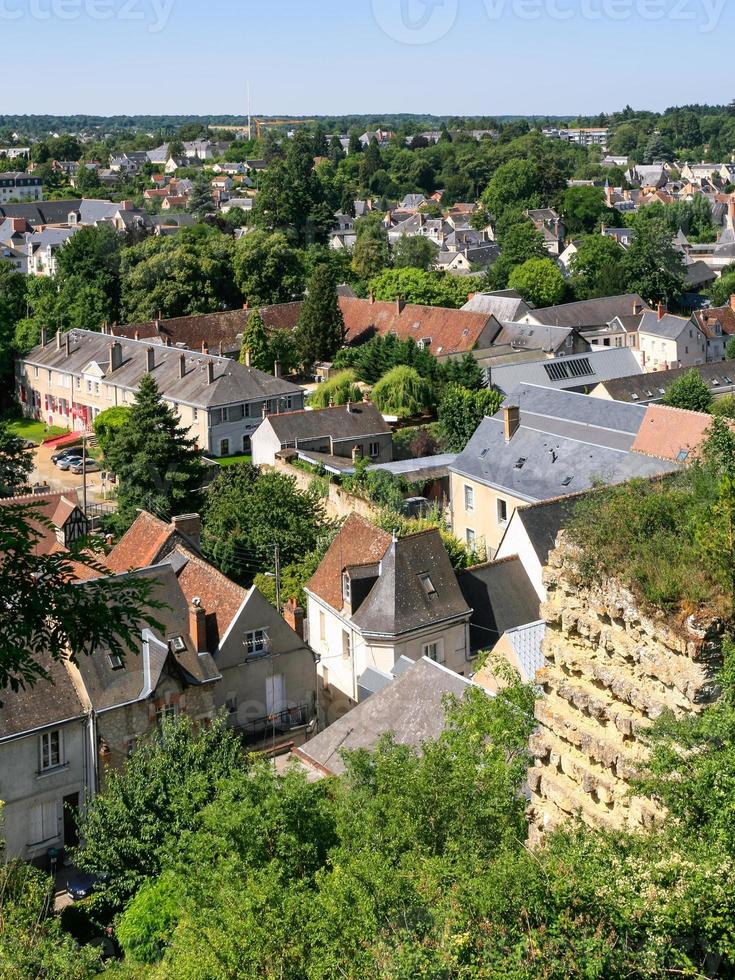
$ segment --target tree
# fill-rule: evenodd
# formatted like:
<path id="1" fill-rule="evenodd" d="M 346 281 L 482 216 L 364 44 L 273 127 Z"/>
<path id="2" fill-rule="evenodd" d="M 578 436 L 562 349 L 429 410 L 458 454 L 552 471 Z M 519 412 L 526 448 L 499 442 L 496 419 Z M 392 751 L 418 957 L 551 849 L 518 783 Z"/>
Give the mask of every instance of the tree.
<path id="1" fill-rule="evenodd" d="M 74 294 L 82 287 L 95 290 L 104 297 L 104 301 L 97 304 L 105 309 L 110 319 L 117 319 L 119 315 L 120 287 L 120 266 L 123 242 L 121 235 L 109 225 L 81 227 L 57 253 L 57 265 L 56 280 L 62 293 L 67 292 L 63 300 L 58 304 L 62 311 L 74 298 Z M 74 326 L 87 327 L 90 322 L 97 326 L 101 320 L 90 320 L 85 324 L 76 322 Z"/>
<path id="2" fill-rule="evenodd" d="M 715 417 L 721 417 L 735 421 L 735 395 L 729 394 L 713 400 L 710 410 L 711 414 Z"/>
<path id="3" fill-rule="evenodd" d="M 322 361 L 331 361 L 344 342 L 345 328 L 343 316 L 340 308 L 332 269 L 327 265 L 317 265 L 309 279 L 306 298 L 303 303 L 295 335 L 295 340 L 304 364 L 309 365 Z"/>
<path id="4" fill-rule="evenodd" d="M 29 478 L 34 466 L 33 456 L 25 448 L 23 440 L 13 434 L 5 421 L 0 421 L 0 498 L 16 496 L 27 491 Z"/>
<path id="5" fill-rule="evenodd" d="M 538 307 L 545 307 L 557 305 L 561 300 L 565 291 L 565 282 L 559 267 L 549 258 L 532 258 L 514 269 L 509 278 L 509 287 L 518 291 L 524 299 Z"/>
<path id="6" fill-rule="evenodd" d="M 69 651 L 73 661 L 102 647 L 124 659 L 136 646 L 142 620 L 149 625 L 155 625 L 153 611 L 158 607 L 151 597 L 151 586 L 147 580 L 134 577 L 117 579 L 97 578 L 79 586 L 72 556 L 63 551 L 41 556 L 37 553 L 43 527 L 52 528 L 34 505 L 8 504 L 0 508 L 0 581 L 6 618 L 0 636 L 0 689 L 9 686 L 14 690 L 48 676 L 42 662 L 47 655 L 58 661 Z M 107 569 L 84 551 L 74 554 L 73 560 L 103 577 Z M 38 588 L 38 581 L 43 581 L 43 589 Z"/>
<path id="7" fill-rule="evenodd" d="M 233 259 L 233 268 L 235 281 L 240 291 L 252 305 L 261 306 L 290 302 L 302 295 L 304 287 L 304 276 L 301 252 L 290 245 L 285 235 L 279 232 L 271 234 L 264 231 L 253 231 L 236 244 Z"/>
<path id="8" fill-rule="evenodd" d="M 735 268 L 728 266 L 723 272 L 721 276 L 712 286 L 709 292 L 713 306 L 719 307 L 723 306 L 730 305 L 732 296 L 735 295 Z"/>
<path id="9" fill-rule="evenodd" d="M 101 450 L 105 455 L 116 433 L 129 420 L 130 410 L 129 406 L 114 406 L 101 412 L 93 419 L 92 426 Z"/>
<path id="10" fill-rule="evenodd" d="M 667 390 L 663 398 L 663 403 L 669 406 L 692 411 L 708 413 L 712 405 L 713 397 L 710 389 L 696 369 L 691 369 L 672 383 Z"/>
<path id="11" fill-rule="evenodd" d="M 273 570 L 274 545 L 279 544 L 281 561 L 284 566 L 317 547 L 320 536 L 328 529 L 323 502 L 316 490 L 298 492 L 294 478 L 275 472 L 260 472 L 250 465 L 238 465 L 221 469 L 208 491 L 203 516 L 203 548 L 212 561 L 227 575 L 242 583 L 250 583 L 256 573 Z"/>
<path id="12" fill-rule="evenodd" d="M 401 365 L 392 369 L 381 378 L 372 391 L 372 400 L 381 412 L 402 418 L 418 416 L 431 411 L 435 398 L 431 385 L 413 368 Z"/>
<path id="13" fill-rule="evenodd" d="M 432 267 L 439 248 L 431 240 L 420 235 L 402 235 L 395 245 L 393 255 L 394 264 L 396 268 L 416 268 L 426 271 Z"/>
<path id="14" fill-rule="evenodd" d="M 727 359 L 731 359 L 735 358 L 735 337 L 731 337 L 728 341 L 725 350 L 725 355 Z"/>
<path id="15" fill-rule="evenodd" d="M 151 733 L 142 740 L 122 770 L 107 772 L 104 790 L 91 801 L 80 821 L 80 833 L 83 843 L 77 855 L 78 866 L 103 878 L 96 899 L 114 910 L 119 910 L 144 882 L 156 875 L 161 868 L 165 847 L 200 825 L 202 809 L 212 800 L 218 783 L 244 769 L 243 754 L 237 737 L 220 718 L 208 726 L 196 726 L 183 714 L 174 720 L 167 720 L 160 730 Z"/>
<path id="16" fill-rule="evenodd" d="M 608 219 L 611 213 L 607 206 L 603 189 L 599 187 L 589 186 L 570 187 L 563 195 L 561 209 L 567 231 L 571 236 L 581 233 L 591 233 L 598 230 L 601 221 Z"/>
<path id="17" fill-rule="evenodd" d="M 213 210 L 214 204 L 210 180 L 208 176 L 204 171 L 200 171 L 193 180 L 191 189 L 187 203 L 187 210 L 195 216 L 200 221 L 204 219 L 208 213 Z"/>
<path id="18" fill-rule="evenodd" d="M 447 452 L 462 452 L 484 417 L 490 417 L 498 413 L 503 399 L 497 391 L 485 389 L 474 391 L 469 390 L 456 383 L 450 383 L 445 389 L 438 407 L 438 416 L 440 428 Z"/>
<path id="19" fill-rule="evenodd" d="M 634 224 L 635 234 L 624 257 L 623 264 L 629 291 L 638 293 L 650 303 L 663 302 L 669 305 L 674 304 L 682 294 L 684 286 L 684 266 L 682 256 L 673 246 L 671 233 L 663 220 L 655 218 L 641 221 L 637 217 Z"/>
<path id="20" fill-rule="evenodd" d="M 380 275 L 370 280 L 369 285 L 375 299 L 382 301 L 390 301 L 400 299 L 413 304 L 459 308 L 467 301 L 468 285 L 463 279 L 443 272 L 423 271 L 416 268 L 387 269 Z"/>
<path id="21" fill-rule="evenodd" d="M 186 428 L 180 426 L 177 413 L 163 401 L 153 374 L 147 374 L 142 377 L 127 419 L 110 440 L 105 456 L 105 462 L 118 476 L 118 507 L 113 519 L 117 528 L 124 530 L 131 524 L 140 508 L 167 519 L 178 514 L 197 511 L 203 475 L 200 452 L 196 447 L 195 440 L 188 437 Z"/>
<path id="22" fill-rule="evenodd" d="M 390 264 L 390 255 L 387 232 L 381 224 L 374 221 L 362 225 L 359 221 L 356 226 L 357 238 L 353 249 L 352 268 L 354 272 L 360 279 L 367 280 L 377 275 Z"/>
<path id="23" fill-rule="evenodd" d="M 511 209 L 519 211 L 530 208 L 540 207 L 542 203 L 540 196 L 541 180 L 537 165 L 529 159 L 508 160 L 497 168 L 482 198 L 482 203 L 496 219 L 505 211 Z"/>
<path id="24" fill-rule="evenodd" d="M 615 239 L 608 236 L 598 235 L 591 235 L 584 238 L 577 247 L 576 253 L 572 256 L 570 264 L 571 275 L 569 280 L 576 299 L 581 300 L 602 296 L 618 295 L 624 293 L 626 284 L 623 265 L 624 251 Z"/>
<path id="25" fill-rule="evenodd" d="M 12 270 L 6 262 L 0 262 L 0 377 L 8 377 L 13 373 L 14 339 L 16 325 L 26 313 L 26 277 Z"/>
<path id="26" fill-rule="evenodd" d="M 274 364 L 272 357 L 264 324 L 259 310 L 255 309 L 250 315 L 245 329 L 242 336 L 240 362 L 244 364 L 249 363 L 251 367 L 266 373 L 272 373 Z"/>
<path id="27" fill-rule="evenodd" d="M 355 372 L 351 370 L 339 371 L 317 387 L 309 398 L 309 406 L 318 409 L 325 408 L 331 405 L 343 405 L 349 402 L 357 402 L 362 401 L 362 391 L 356 383 Z"/>

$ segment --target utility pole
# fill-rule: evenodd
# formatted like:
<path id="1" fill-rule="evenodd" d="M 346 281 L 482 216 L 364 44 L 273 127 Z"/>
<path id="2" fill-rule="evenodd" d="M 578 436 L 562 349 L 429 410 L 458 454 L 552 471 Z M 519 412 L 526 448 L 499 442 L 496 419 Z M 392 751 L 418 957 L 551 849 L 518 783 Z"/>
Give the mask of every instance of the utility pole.
<path id="1" fill-rule="evenodd" d="M 280 549 L 277 543 L 274 548 L 274 565 L 275 579 L 276 601 L 276 608 L 280 616 L 281 614 L 281 585 L 280 562 Z"/>
<path id="2" fill-rule="evenodd" d="M 251 119 L 251 99 L 250 84 L 249 80 L 247 84 L 247 88 L 248 128 L 248 141 L 250 142 L 252 138 Z"/>
<path id="3" fill-rule="evenodd" d="M 83 451 L 82 462 L 82 473 L 83 483 L 82 487 L 83 491 L 83 511 L 86 519 L 87 513 L 87 478 L 86 463 L 87 441 L 87 436 L 85 431 L 82 438 L 82 447 Z"/>

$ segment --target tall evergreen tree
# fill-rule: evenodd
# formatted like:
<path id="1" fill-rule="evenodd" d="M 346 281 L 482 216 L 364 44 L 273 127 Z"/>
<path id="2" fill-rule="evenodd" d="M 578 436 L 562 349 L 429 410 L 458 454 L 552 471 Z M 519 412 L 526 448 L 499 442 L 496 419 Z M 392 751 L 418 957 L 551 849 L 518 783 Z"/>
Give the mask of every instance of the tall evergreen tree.
<path id="1" fill-rule="evenodd" d="M 249 361 L 252 368 L 269 373 L 273 370 L 273 358 L 265 328 L 260 312 L 257 308 L 251 315 L 242 336 L 240 362 L 245 364 Z"/>
<path id="2" fill-rule="evenodd" d="M 127 421 L 112 437 L 105 457 L 106 465 L 116 473 L 119 481 L 118 509 L 113 522 L 118 530 L 124 530 L 133 522 L 139 509 L 145 509 L 165 519 L 198 509 L 203 472 L 200 453 L 194 439 L 188 437 L 186 428 L 180 426 L 176 412 L 164 403 L 155 380 L 150 373 L 142 378 Z"/>
<path id="3" fill-rule="evenodd" d="M 344 342 L 345 328 L 343 317 L 338 301 L 335 282 L 331 268 L 325 264 L 320 264 L 315 267 L 308 284 L 308 295 L 304 301 L 297 329 L 297 341 L 303 362 L 309 365 L 319 361 L 332 359 Z"/>
<path id="4" fill-rule="evenodd" d="M 206 215 L 206 214 L 214 209 L 214 206 L 209 179 L 202 170 L 194 179 L 187 206 L 189 211 L 193 214 L 201 221 Z"/>

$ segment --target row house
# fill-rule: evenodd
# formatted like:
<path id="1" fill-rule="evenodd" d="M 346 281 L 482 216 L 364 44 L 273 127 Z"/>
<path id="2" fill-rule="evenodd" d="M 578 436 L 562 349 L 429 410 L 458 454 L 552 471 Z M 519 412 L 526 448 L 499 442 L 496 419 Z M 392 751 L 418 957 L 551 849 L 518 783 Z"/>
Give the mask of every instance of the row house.
<path id="1" fill-rule="evenodd" d="M 176 411 L 181 423 L 204 452 L 216 458 L 250 452 L 253 433 L 267 414 L 303 409 L 304 400 L 303 388 L 226 358 L 143 341 L 112 337 L 105 333 L 75 329 L 48 341 L 44 331 L 40 344 L 16 362 L 16 390 L 24 415 L 78 431 L 85 431 L 101 411 L 114 406 L 132 405 L 141 377 L 152 374 L 166 403 Z"/>
<path id="2" fill-rule="evenodd" d="M 34 201 L 41 201 L 43 197 L 42 179 L 24 172 L 11 172 L 0 172 L 0 204 L 10 201 L 19 201 L 23 202 Z"/>

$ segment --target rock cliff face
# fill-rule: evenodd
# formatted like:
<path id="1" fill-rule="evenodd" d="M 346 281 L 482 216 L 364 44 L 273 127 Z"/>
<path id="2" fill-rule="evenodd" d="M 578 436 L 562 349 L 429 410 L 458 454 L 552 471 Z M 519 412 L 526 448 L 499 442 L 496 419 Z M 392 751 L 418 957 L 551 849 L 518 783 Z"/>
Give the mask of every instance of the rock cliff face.
<path id="1" fill-rule="evenodd" d="M 648 750 L 641 735 L 667 707 L 678 714 L 700 711 L 719 695 L 715 674 L 721 662 L 722 623 L 718 620 L 674 619 L 644 611 L 632 593 L 613 579 L 594 586 L 582 581 L 578 571 L 578 551 L 561 535 L 544 571 L 547 599 L 541 611 L 548 624 L 543 647 L 547 664 L 537 677 L 545 692 L 535 706 L 539 726 L 530 743 L 535 762 L 529 773 L 531 800 L 528 812 L 531 843 L 538 843 L 544 833 L 575 813 L 592 826 L 634 829 L 648 827 L 665 816 L 648 800 L 630 795 L 630 780 L 645 761 Z"/>

